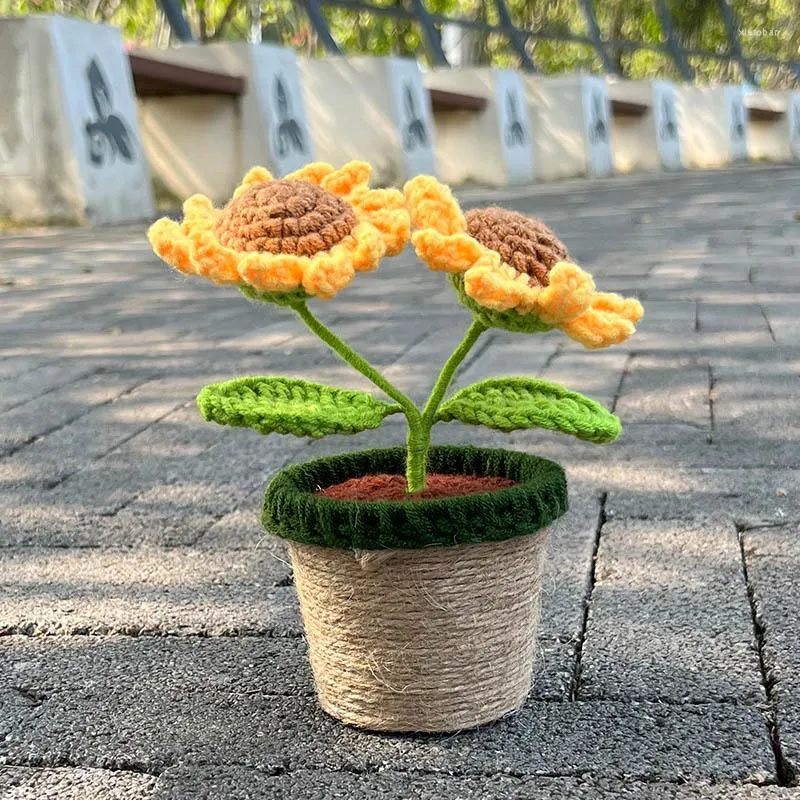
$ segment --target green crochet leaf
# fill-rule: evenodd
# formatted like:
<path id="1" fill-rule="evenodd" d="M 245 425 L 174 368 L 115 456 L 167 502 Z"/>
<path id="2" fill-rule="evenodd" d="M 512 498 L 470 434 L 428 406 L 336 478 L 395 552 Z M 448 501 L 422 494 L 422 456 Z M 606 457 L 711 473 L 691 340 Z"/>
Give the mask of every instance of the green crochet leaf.
<path id="1" fill-rule="evenodd" d="M 575 436 L 580 439 L 597 443 L 614 441 L 622 431 L 620 420 L 596 402 L 580 394 L 544 380 L 521 377 L 509 377 L 484 380 L 458 391 L 441 406 L 436 417 L 437 421 L 458 421 L 469 424 L 476 424 L 508 432 L 536 427 L 561 431 Z"/>
<path id="2" fill-rule="evenodd" d="M 400 412 L 400 407 L 383 402 L 363 391 L 342 389 L 301 380 L 278 377 L 251 376 L 239 378 L 206 386 L 197 396 L 197 404 L 203 419 L 225 425 L 251 428 L 263 434 L 278 433 L 317 438 L 332 434 L 353 434 L 364 430 L 378 428 L 385 416 Z"/>

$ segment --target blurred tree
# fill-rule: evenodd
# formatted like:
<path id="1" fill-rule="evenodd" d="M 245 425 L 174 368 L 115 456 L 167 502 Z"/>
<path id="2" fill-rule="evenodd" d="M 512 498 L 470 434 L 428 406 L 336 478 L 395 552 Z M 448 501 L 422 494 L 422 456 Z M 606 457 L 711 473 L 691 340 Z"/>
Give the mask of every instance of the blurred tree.
<path id="1" fill-rule="evenodd" d="M 603 38 L 612 42 L 607 48 L 610 56 L 625 77 L 679 77 L 670 57 L 659 50 L 665 39 L 651 0 L 595 0 L 595 11 Z M 0 0 L 0 14 L 60 13 L 120 26 L 127 41 L 134 45 L 168 46 L 170 31 L 157 0 Z M 393 54 L 428 58 L 419 26 L 406 15 L 394 17 L 387 14 L 323 5 L 334 38 L 345 53 Z M 739 36 L 746 55 L 789 60 L 800 59 L 800 0 L 730 0 L 736 18 Z M 684 48 L 724 54 L 730 49 L 719 0 L 667 0 L 677 39 Z M 183 0 L 184 12 L 196 38 L 201 41 L 249 38 L 251 0 Z M 517 27 L 542 35 L 587 36 L 587 22 L 577 0 L 506 0 Z M 261 0 L 261 39 L 294 47 L 309 56 L 324 55 L 300 1 L 294 0 Z M 601 63 L 592 45 L 535 37 L 528 38 L 527 46 L 534 63 L 545 74 L 574 70 L 601 71 Z M 519 60 L 503 35 L 470 30 L 461 53 L 467 63 L 515 66 Z M 480 20 L 496 26 L 498 19 L 495 0 L 425 0 L 430 13 Z M 740 79 L 736 64 L 727 60 L 693 56 L 689 59 L 700 81 Z M 797 74 L 781 66 L 756 69 L 763 85 L 797 85 Z M 402 12 L 408 8 L 404 0 L 371 0 L 375 5 Z M 612 44 L 616 40 L 637 41 L 650 47 L 638 50 Z"/>

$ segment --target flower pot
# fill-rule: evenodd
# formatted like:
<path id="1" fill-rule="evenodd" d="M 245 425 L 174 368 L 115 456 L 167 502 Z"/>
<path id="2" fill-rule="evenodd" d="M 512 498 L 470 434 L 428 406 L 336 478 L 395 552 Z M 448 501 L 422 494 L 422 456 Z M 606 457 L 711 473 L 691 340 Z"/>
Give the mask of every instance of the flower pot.
<path id="1" fill-rule="evenodd" d="M 322 459 L 283 470 L 271 481 L 265 497 L 264 524 L 267 530 L 287 538 L 319 702 L 328 713 L 347 723 L 374 730 L 401 732 L 444 732 L 470 728 L 493 721 L 521 707 L 530 688 L 540 604 L 541 572 L 547 525 L 567 510 L 564 471 L 555 463 L 523 453 L 465 447 L 433 447 L 429 455 L 430 473 L 507 477 L 517 482 L 513 487 L 486 493 L 441 499 L 367 502 L 333 500 L 320 496 L 317 490 L 362 475 L 404 472 L 405 452 L 402 448 L 367 451 Z"/>

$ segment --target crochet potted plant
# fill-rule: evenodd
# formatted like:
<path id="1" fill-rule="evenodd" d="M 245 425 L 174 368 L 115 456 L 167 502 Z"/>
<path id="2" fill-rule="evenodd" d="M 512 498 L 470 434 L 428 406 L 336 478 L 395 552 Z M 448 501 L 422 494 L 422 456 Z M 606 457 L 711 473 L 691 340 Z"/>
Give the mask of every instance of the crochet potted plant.
<path id="1" fill-rule="evenodd" d="M 462 212 L 448 188 L 427 175 L 412 179 L 403 190 L 368 188 L 370 166 L 354 161 L 337 170 L 326 164 L 312 164 L 277 181 L 263 167 L 251 170 L 222 210 L 200 195 L 187 199 L 181 224 L 162 218 L 148 234 L 156 254 L 181 272 L 237 287 L 249 299 L 289 308 L 342 359 L 370 380 L 383 396 L 283 377 L 241 377 L 204 387 L 197 402 L 205 420 L 272 433 L 317 437 L 376 429 L 389 415 L 404 414 L 408 432 L 405 446 L 327 457 L 283 469 L 268 484 L 263 511 L 264 528 L 288 542 L 318 697 L 323 709 L 345 722 L 373 730 L 435 732 L 464 729 L 492 721 L 519 708 L 529 691 L 540 605 L 540 578 L 547 526 L 567 510 L 567 484 L 561 466 L 535 455 L 507 450 L 430 445 L 435 423 L 454 421 L 509 431 L 538 427 L 565 432 L 592 442 L 610 442 L 620 434 L 619 420 L 595 402 L 558 385 L 527 377 L 502 377 L 485 380 L 446 396 L 457 367 L 489 327 L 528 335 L 557 328 L 592 349 L 625 341 L 643 312 L 638 301 L 596 291 L 591 276 L 569 260 L 566 248 L 544 224 L 502 208 Z M 384 256 L 398 254 L 410 241 L 429 268 L 447 273 L 457 295 L 472 317 L 462 342 L 447 359 L 422 409 L 314 316 L 308 301 L 332 299 L 361 272 L 375 269 Z"/>

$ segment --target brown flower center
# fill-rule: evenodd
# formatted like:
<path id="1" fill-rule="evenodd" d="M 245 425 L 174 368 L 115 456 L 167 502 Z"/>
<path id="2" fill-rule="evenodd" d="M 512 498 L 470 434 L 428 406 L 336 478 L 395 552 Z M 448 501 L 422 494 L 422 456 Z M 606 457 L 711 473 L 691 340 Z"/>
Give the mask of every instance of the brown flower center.
<path id="1" fill-rule="evenodd" d="M 332 193 L 315 185 L 303 181 L 289 180 L 276 180 L 253 185 L 231 200 L 222 211 L 215 225 L 215 233 L 222 245 L 237 251 L 251 252 L 255 251 L 307 256 L 328 250 L 351 234 L 357 221 L 352 207 Z"/>
<path id="2" fill-rule="evenodd" d="M 530 284 L 534 286 L 547 286 L 549 281 L 549 272 L 555 264 L 568 259 L 568 253 L 565 246 L 545 224 L 510 210 L 495 207 L 484 209 L 472 209 L 465 213 L 468 234 L 486 247 L 498 253 L 504 261 L 520 273 L 528 275 Z"/>

